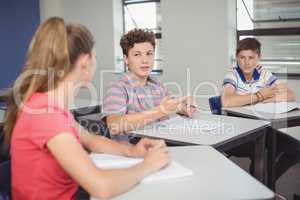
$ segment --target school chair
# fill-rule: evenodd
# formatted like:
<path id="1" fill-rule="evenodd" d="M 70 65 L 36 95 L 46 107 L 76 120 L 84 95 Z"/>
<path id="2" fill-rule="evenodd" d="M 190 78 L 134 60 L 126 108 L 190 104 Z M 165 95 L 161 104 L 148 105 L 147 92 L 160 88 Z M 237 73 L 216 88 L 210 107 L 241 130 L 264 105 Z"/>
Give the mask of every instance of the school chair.
<path id="1" fill-rule="evenodd" d="M 106 122 L 106 117 L 99 119 L 98 115 L 100 115 L 100 113 L 93 113 L 95 114 L 86 115 L 78 117 L 75 117 L 75 120 L 90 132 L 94 134 L 104 136 L 110 139 L 111 139 L 111 137 L 109 129 Z"/>
<path id="2" fill-rule="evenodd" d="M 0 165 L 0 200 L 9 200 L 11 195 L 11 173 L 10 160 L 6 160 L 8 161 L 1 162 Z"/>
<path id="3" fill-rule="evenodd" d="M 93 123 L 97 123 L 99 127 L 100 132 L 97 134 L 99 134 L 108 138 L 111 138 L 110 132 L 108 126 L 107 127 L 106 117 L 105 117 L 103 118 L 101 119 L 103 120 L 96 122 L 91 122 Z M 93 131 L 92 126 L 91 129 L 90 127 L 91 131 Z"/>
<path id="4" fill-rule="evenodd" d="M 0 127 L 0 162 L 2 162 L 10 159 L 9 150 L 9 146 L 5 144 L 3 131 L 3 127 Z"/>
<path id="5" fill-rule="evenodd" d="M 222 113 L 222 107 L 221 96 L 214 96 L 209 98 L 209 103 L 212 114 L 221 115 Z"/>

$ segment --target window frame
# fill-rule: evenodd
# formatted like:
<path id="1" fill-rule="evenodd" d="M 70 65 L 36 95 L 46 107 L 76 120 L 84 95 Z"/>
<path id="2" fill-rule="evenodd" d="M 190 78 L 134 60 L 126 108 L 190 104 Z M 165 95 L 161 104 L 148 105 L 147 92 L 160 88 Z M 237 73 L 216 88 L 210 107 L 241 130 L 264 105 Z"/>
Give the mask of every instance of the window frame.
<path id="1" fill-rule="evenodd" d="M 284 28 L 278 27 L 280 28 L 256 28 L 248 30 L 238 30 L 238 25 L 236 22 L 236 42 L 238 42 L 239 41 L 241 36 L 284 36 L 299 35 L 300 37 L 300 26 L 296 26 Z M 271 19 L 255 20 L 250 16 L 248 11 L 247 8 L 246 9 L 248 13 L 248 16 L 253 23 L 258 23 L 279 22 L 290 22 L 299 21 L 300 23 L 300 18 L 282 19 L 283 18 L 275 19 Z M 283 76 L 291 77 L 293 79 L 300 79 L 300 68 L 298 73 L 275 73 L 276 75 Z M 272 59 L 272 61 L 290 61 L 292 60 L 281 59 L 275 60 Z M 291 61 L 293 61 L 300 62 L 300 59 L 294 59 Z M 271 60 L 266 60 L 262 59 L 262 61 L 269 61 Z M 236 14 L 236 21 L 238 20 Z M 236 6 L 236 10 L 238 9 Z M 244 6 L 246 6 L 245 3 Z M 238 1 L 240 0 L 235 0 Z M 237 7 L 237 2 L 236 5 Z"/>
<path id="2" fill-rule="evenodd" d="M 161 0 L 122 0 L 122 4 L 123 8 L 122 7 L 123 23 L 123 32 L 124 34 L 126 30 L 125 29 L 125 6 L 129 5 L 145 3 L 161 3 Z M 152 69 L 152 74 L 158 74 L 158 75 L 163 73 L 163 69 L 159 68 L 157 69 Z M 155 39 L 162 39 L 162 33 L 155 33 Z M 126 65 L 124 65 L 124 72 L 126 72 Z"/>

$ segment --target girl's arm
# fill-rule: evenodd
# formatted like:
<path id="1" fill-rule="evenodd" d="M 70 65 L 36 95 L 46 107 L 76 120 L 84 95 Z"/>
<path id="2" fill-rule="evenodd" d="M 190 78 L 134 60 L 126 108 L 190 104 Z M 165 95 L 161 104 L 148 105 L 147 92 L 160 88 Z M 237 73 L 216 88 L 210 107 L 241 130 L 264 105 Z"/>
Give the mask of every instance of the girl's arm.
<path id="1" fill-rule="evenodd" d="M 80 135 L 81 144 L 88 150 L 91 152 L 98 153 L 104 153 L 120 155 L 131 157 L 144 157 L 150 148 L 159 147 L 165 147 L 166 145 L 164 141 L 162 140 L 157 140 L 146 138 L 142 138 L 136 145 L 132 145 L 128 143 L 124 144 L 124 143 L 117 142 L 102 136 L 96 135 L 90 133 L 76 122 L 75 122 Z"/>
<path id="2" fill-rule="evenodd" d="M 90 195 L 94 197 L 106 199 L 127 191 L 139 182 L 142 178 L 155 171 L 163 167 L 168 163 L 170 159 L 167 153 L 166 147 L 156 148 L 148 152 L 143 162 L 140 163 L 132 167 L 124 169 L 118 169 L 106 170 L 98 169 L 91 161 L 87 153 L 70 133 L 59 133 L 47 142 L 47 146 L 51 153 L 66 172 L 87 191 Z M 114 150 L 114 147 L 110 148 Z"/>

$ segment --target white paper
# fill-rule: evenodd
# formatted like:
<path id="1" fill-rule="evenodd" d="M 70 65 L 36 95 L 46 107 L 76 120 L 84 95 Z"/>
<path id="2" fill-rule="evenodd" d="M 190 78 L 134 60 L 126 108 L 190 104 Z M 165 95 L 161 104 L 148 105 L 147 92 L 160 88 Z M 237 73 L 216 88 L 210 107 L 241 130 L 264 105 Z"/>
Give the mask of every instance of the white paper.
<path id="1" fill-rule="evenodd" d="M 141 158 L 133 158 L 115 155 L 105 154 L 91 154 L 90 156 L 95 165 L 100 168 L 105 169 L 114 169 L 127 168 L 139 163 L 143 161 L 143 159 Z M 174 161 L 172 161 L 168 166 L 144 178 L 141 182 L 149 182 L 168 179 L 181 177 L 193 175 L 194 172 L 191 170 Z"/>
<path id="2" fill-rule="evenodd" d="M 300 106 L 298 103 L 294 102 L 277 102 L 275 103 L 260 103 L 253 105 L 249 106 L 245 106 L 246 109 L 253 111 L 269 113 L 278 114 L 285 113 L 291 111 L 300 107 Z"/>
<path id="3" fill-rule="evenodd" d="M 177 116 L 170 119 L 156 123 L 156 128 L 164 129 L 181 129 L 190 130 L 197 129 L 203 131 L 210 131 L 218 128 L 223 124 L 214 121 L 210 121 L 198 119 L 189 118 Z"/>

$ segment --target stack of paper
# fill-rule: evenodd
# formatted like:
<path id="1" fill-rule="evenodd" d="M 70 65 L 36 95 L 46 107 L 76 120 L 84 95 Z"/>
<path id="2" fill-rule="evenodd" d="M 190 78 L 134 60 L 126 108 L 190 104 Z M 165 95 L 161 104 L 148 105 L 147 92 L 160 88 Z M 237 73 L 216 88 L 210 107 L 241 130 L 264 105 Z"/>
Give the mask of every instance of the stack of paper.
<path id="1" fill-rule="evenodd" d="M 259 103 L 254 105 L 246 106 L 244 107 L 247 109 L 252 111 L 269 113 L 278 114 L 285 113 L 291 111 L 295 109 L 299 109 L 300 107 L 300 106 L 298 103 L 294 102 L 277 102 L 275 103 Z"/>
<path id="2" fill-rule="evenodd" d="M 139 163 L 143 161 L 143 159 L 141 158 L 133 158 L 115 155 L 103 154 L 91 154 L 90 156 L 95 165 L 100 168 L 105 169 L 114 169 L 127 168 Z M 193 175 L 194 172 L 191 170 L 174 161 L 172 161 L 168 166 L 146 177 L 141 181 L 144 182 L 148 182 L 167 179 L 176 178 Z"/>

